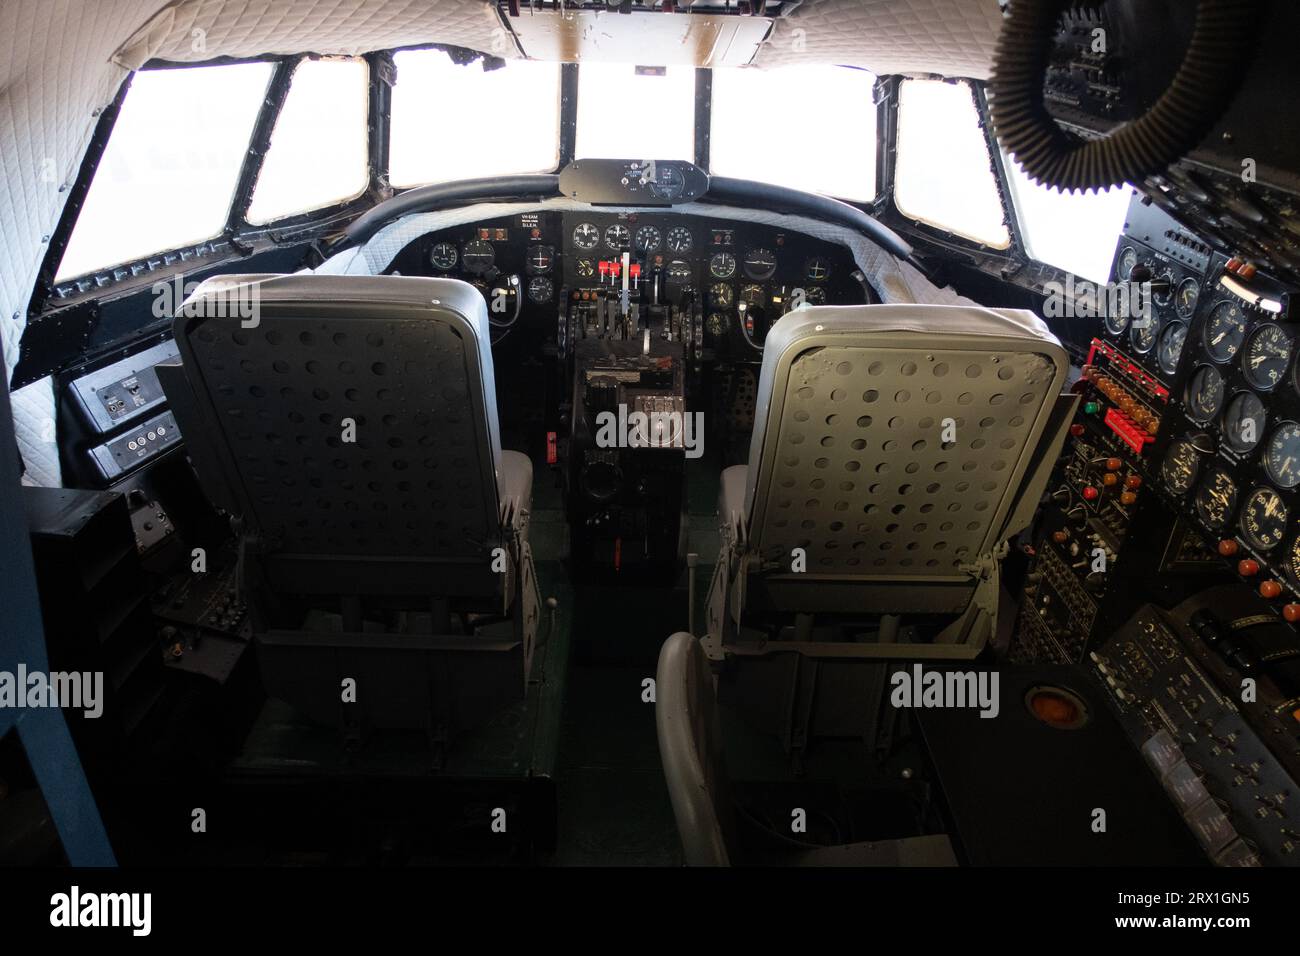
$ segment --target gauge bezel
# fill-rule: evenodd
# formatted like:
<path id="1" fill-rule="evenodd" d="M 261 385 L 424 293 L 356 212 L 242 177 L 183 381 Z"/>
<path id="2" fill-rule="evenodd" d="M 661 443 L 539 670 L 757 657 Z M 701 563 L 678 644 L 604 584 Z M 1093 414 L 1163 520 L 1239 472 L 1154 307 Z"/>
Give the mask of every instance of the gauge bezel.
<path id="1" fill-rule="evenodd" d="M 526 289 L 529 300 L 536 303 L 545 303 L 550 301 L 554 298 L 555 290 L 554 283 L 550 277 L 546 275 L 535 275 L 528 281 Z M 543 297 L 539 297 L 534 294 L 534 287 L 540 282 L 545 283 L 549 292 Z"/>
<path id="2" fill-rule="evenodd" d="M 1300 468 L 1297 469 L 1295 481 L 1290 482 L 1279 476 L 1274 469 L 1272 459 L 1273 455 L 1272 448 L 1274 440 L 1282 430 L 1289 427 L 1296 430 L 1297 439 L 1300 439 L 1300 423 L 1289 419 L 1283 419 L 1276 423 L 1264 445 L 1261 457 L 1265 474 L 1274 485 L 1283 490 L 1292 490 L 1300 486 Z"/>
<path id="3" fill-rule="evenodd" d="M 694 247 L 694 242 L 693 235 L 689 228 L 682 226 L 674 226 L 664 234 L 665 243 L 668 251 L 678 255 L 688 253 L 692 251 Z M 680 247 L 673 247 L 672 242 L 674 236 L 683 236 L 687 239 L 685 245 Z"/>
<path id="4" fill-rule="evenodd" d="M 1206 363 L 1201 363 L 1194 367 L 1187 380 L 1184 397 L 1184 404 L 1189 418 L 1199 424 L 1207 424 L 1215 419 L 1224 408 L 1227 386 L 1223 375 L 1216 366 Z M 1219 391 L 1220 397 L 1219 401 L 1214 408 L 1204 412 L 1198 408 L 1193 398 L 1194 386 L 1198 375 L 1204 369 L 1218 378 L 1220 387 Z"/>
<path id="5" fill-rule="evenodd" d="M 1212 531 L 1218 532 L 1231 525 L 1236 514 L 1240 490 L 1230 473 L 1220 465 L 1208 469 L 1204 478 L 1198 485 L 1193 504 L 1194 511 L 1203 524 Z M 1229 488 L 1229 498 L 1222 521 L 1216 522 L 1207 517 L 1202 506 L 1202 499 L 1212 480 L 1216 475 L 1222 475 Z"/>
<path id="6" fill-rule="evenodd" d="M 576 248 L 585 251 L 590 251 L 596 249 L 600 244 L 603 238 L 604 232 L 594 223 L 584 221 L 577 224 L 571 232 L 571 240 Z M 595 237 L 593 241 L 588 244 L 579 239 L 579 231 L 587 227 L 595 231 Z"/>
<path id="7" fill-rule="evenodd" d="M 1178 495 L 1185 495 L 1196 486 L 1200 474 L 1201 464 L 1201 459 L 1204 454 L 1196 445 L 1194 438 L 1178 438 L 1170 444 L 1162 461 L 1160 471 L 1161 479 L 1168 490 Z M 1175 449 L 1183 447 L 1190 449 L 1192 453 L 1191 469 L 1185 487 L 1175 486 L 1169 479 L 1166 468 L 1172 456 Z"/>
<path id="8" fill-rule="evenodd" d="M 738 266 L 736 258 L 731 252 L 723 251 L 713 253 L 708 262 L 708 267 L 710 276 L 715 279 L 722 280 L 728 280 L 735 276 Z M 715 262 L 721 260 L 729 260 L 730 264 L 730 268 L 727 272 L 723 273 L 718 272 L 715 267 Z"/>
<path id="9" fill-rule="evenodd" d="M 466 243 L 461 251 L 461 262 L 463 270 L 472 275 L 483 276 L 495 266 L 496 258 L 496 249 L 489 240 L 475 239 Z M 468 260 L 471 254 L 468 250 L 474 246 L 483 246 L 487 248 L 490 258 L 486 266 L 471 266 Z M 473 253 L 477 257 L 481 253 Z"/>
<path id="10" fill-rule="evenodd" d="M 770 280 L 776 273 L 779 263 L 777 254 L 765 246 L 756 246 L 746 250 L 741 259 L 741 268 L 747 278 L 756 282 L 764 282 Z M 771 260 L 771 268 L 757 271 L 751 270 L 749 261 L 751 256 L 764 252 Z"/>
<path id="11" fill-rule="evenodd" d="M 727 282 L 716 282 L 711 284 L 708 291 L 710 304 L 719 308 L 725 309 L 729 309 L 733 307 L 735 303 L 735 291 L 733 286 Z M 719 290 L 725 290 L 725 301 L 719 295 Z"/>
<path id="12" fill-rule="evenodd" d="M 1237 389 L 1223 403 L 1219 418 L 1219 425 L 1225 445 L 1233 452 L 1239 455 L 1248 455 L 1258 448 L 1267 432 L 1268 418 L 1268 410 L 1262 399 L 1252 389 Z M 1229 415 L 1235 404 L 1251 398 L 1258 403 L 1263 421 L 1258 422 L 1255 441 L 1247 445 L 1240 444 L 1235 438 L 1229 422 Z"/>
<path id="13" fill-rule="evenodd" d="M 1277 322 L 1265 321 L 1259 323 L 1249 330 L 1240 349 L 1240 367 L 1244 378 L 1251 387 L 1262 392 L 1270 392 L 1286 380 L 1294 351 L 1295 341 Z M 1248 362 L 1251 348 L 1259 336 L 1270 329 L 1275 330 L 1289 343 L 1283 367 L 1276 381 L 1267 384 L 1255 381 Z"/>
<path id="14" fill-rule="evenodd" d="M 609 225 L 603 230 L 602 237 L 606 248 L 615 251 L 622 251 L 625 247 L 622 240 L 611 240 L 611 234 L 621 229 L 624 234 L 629 247 L 632 242 L 632 232 L 625 223 L 617 222 Z"/>
<path id="15" fill-rule="evenodd" d="M 1243 538 L 1251 547 L 1261 552 L 1269 552 L 1281 545 L 1286 536 L 1290 517 L 1286 502 L 1282 495 L 1277 489 L 1267 485 L 1257 485 L 1243 498 L 1237 521 L 1237 527 Z M 1276 541 L 1270 544 L 1258 538 L 1249 531 L 1246 522 L 1252 501 L 1262 494 L 1270 494 L 1276 497 L 1282 510 L 1282 525 Z"/>
<path id="16" fill-rule="evenodd" d="M 1190 328 L 1187 322 L 1179 320 L 1171 320 L 1160 331 L 1155 348 L 1156 361 L 1161 371 L 1170 376 L 1176 374 L 1178 363 L 1186 346 L 1186 341 Z M 1163 345 L 1166 338 L 1181 327 L 1183 334 L 1183 339 L 1173 363 L 1173 367 L 1167 366 L 1164 361 Z"/>
<path id="17" fill-rule="evenodd" d="M 1201 289 L 1201 282 L 1194 277 L 1187 277 L 1177 284 L 1174 297 L 1174 307 L 1176 315 L 1183 320 L 1190 321 L 1195 314 L 1196 308 L 1200 301 Z M 1185 313 L 1181 305 L 1180 294 L 1183 288 L 1189 284 L 1196 289 L 1196 297 L 1190 310 Z"/>
<path id="18" fill-rule="evenodd" d="M 658 250 L 664 242 L 663 231 L 651 223 L 638 227 L 633 236 L 633 246 L 638 252 L 647 253 L 652 253 Z M 654 232 L 655 240 L 653 244 L 648 245 L 642 244 L 642 235 L 648 232 Z"/>
<path id="19" fill-rule="evenodd" d="M 1209 340 L 1214 315 L 1219 311 L 1222 306 L 1235 307 L 1241 312 L 1241 306 L 1230 299 L 1221 299 L 1213 304 L 1206 316 L 1204 327 L 1202 331 L 1202 341 L 1206 353 L 1212 361 L 1221 365 L 1233 362 L 1244 346 L 1248 333 L 1247 324 L 1243 311 L 1241 325 L 1241 336 L 1237 347 L 1232 353 L 1222 357 L 1218 355 Z"/>
<path id="20" fill-rule="evenodd" d="M 1147 325 L 1139 325 L 1135 323 L 1130 323 L 1129 330 L 1129 340 L 1134 350 L 1141 355 L 1149 354 L 1156 346 L 1159 339 L 1160 329 L 1160 322 L 1155 316 L 1151 316 L 1146 319 Z M 1139 340 L 1139 334 L 1149 329 L 1154 330 L 1144 347 Z"/>
<path id="21" fill-rule="evenodd" d="M 442 241 L 432 245 L 429 250 L 429 262 L 436 269 L 444 272 L 453 270 L 460 262 L 460 252 L 455 243 L 446 241 Z M 451 252 L 451 259 L 450 264 L 444 265 L 435 260 L 434 256 L 437 249 L 449 249 Z"/>
<path id="22" fill-rule="evenodd" d="M 1120 252 L 1116 259 L 1116 273 L 1118 278 L 1123 281 L 1129 281 L 1133 268 L 1137 267 L 1139 253 L 1135 246 L 1124 246 Z M 1132 253 L 1133 259 L 1127 270 L 1123 269 L 1122 264 L 1126 256 Z"/>

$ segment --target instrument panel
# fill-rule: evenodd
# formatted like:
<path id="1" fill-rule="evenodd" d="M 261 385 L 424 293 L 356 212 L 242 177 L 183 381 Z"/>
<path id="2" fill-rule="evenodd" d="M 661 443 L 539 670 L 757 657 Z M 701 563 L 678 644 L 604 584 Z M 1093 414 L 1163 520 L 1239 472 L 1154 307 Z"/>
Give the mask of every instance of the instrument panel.
<path id="1" fill-rule="evenodd" d="M 517 319 L 544 321 L 552 328 L 561 307 L 574 308 L 607 296 L 627 298 L 643 310 L 677 309 L 700 316 L 698 353 L 702 359 L 758 361 L 767 331 L 784 314 L 803 305 L 860 304 L 877 300 L 846 247 L 765 225 L 676 214 L 654 210 L 616 213 L 595 208 L 583 212 L 529 213 L 446 229 L 420 237 L 397 254 L 387 273 L 459 278 L 478 286 L 487 300 L 494 329 L 508 328 Z"/>
<path id="2" fill-rule="evenodd" d="M 1171 406 L 1182 413 L 1171 418 L 1159 465 L 1160 482 L 1176 508 L 1188 510 L 1224 557 L 1237 559 L 1237 571 L 1267 599 L 1279 601 L 1289 621 L 1300 620 L 1299 608 L 1291 608 L 1300 598 L 1300 419 L 1300 374 L 1295 363 L 1297 334 L 1291 323 L 1291 290 L 1240 261 L 1218 256 L 1189 331 L 1186 360 L 1179 380 L 1173 383 Z"/>

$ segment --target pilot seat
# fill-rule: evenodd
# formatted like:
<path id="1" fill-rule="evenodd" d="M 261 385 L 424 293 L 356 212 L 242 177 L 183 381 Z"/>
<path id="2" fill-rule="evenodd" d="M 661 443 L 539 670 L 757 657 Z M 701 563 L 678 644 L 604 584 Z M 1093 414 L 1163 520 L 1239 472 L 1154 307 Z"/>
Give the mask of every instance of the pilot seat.
<path id="1" fill-rule="evenodd" d="M 707 699 L 715 694 L 750 727 L 778 738 L 798 773 L 815 739 L 856 740 L 882 753 L 899 714 L 887 705 L 889 673 L 902 661 L 972 660 L 997 633 L 1001 562 L 1011 536 L 1030 522 L 1062 444 L 1078 396 L 1063 394 L 1070 362 L 1062 345 L 1032 313 L 977 306 L 906 305 L 808 307 L 783 316 L 766 339 L 748 463 L 723 470 L 719 499 L 720 549 L 706 604 L 706 634 L 697 641 L 676 633 L 659 657 L 657 723 L 661 756 L 688 861 L 720 862 L 728 856 L 722 743 Z"/>
<path id="2" fill-rule="evenodd" d="M 439 746 L 524 697 L 540 611 L 528 536 L 532 467 L 525 454 L 501 450 L 485 300 L 473 286 L 455 279 L 298 275 L 227 275 L 202 282 L 173 320 L 180 360 L 159 373 L 204 490 L 232 518 L 238 541 L 239 583 L 252 616 L 255 643 L 264 689 L 318 723 L 337 724 L 348 743 L 375 729 L 424 729 Z"/>

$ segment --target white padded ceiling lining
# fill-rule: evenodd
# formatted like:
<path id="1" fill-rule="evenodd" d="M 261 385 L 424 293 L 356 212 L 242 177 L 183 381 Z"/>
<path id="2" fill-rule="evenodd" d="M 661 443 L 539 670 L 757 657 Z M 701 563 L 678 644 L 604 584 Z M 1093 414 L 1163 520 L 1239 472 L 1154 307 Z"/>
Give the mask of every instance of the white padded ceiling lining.
<path id="1" fill-rule="evenodd" d="M 114 59 L 132 70 L 154 58 L 178 62 L 204 61 L 218 55 L 235 57 L 306 52 L 355 55 L 377 50 L 433 42 L 469 48 L 508 58 L 518 55 L 514 41 L 502 27 L 494 4 L 484 0 L 256 0 L 173 0 L 125 43 Z"/>
<path id="2" fill-rule="evenodd" d="M 807 0 L 791 16 L 777 20 L 772 34 L 756 56 L 755 65 L 765 68 L 808 62 L 860 66 L 880 75 L 899 73 L 931 73 L 987 80 L 1002 19 L 999 0 Z"/>

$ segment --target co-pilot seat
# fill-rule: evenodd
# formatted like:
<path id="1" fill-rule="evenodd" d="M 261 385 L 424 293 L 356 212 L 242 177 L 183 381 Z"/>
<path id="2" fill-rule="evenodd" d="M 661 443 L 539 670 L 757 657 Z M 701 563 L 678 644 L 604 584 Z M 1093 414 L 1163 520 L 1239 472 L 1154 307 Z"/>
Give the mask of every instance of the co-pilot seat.
<path id="1" fill-rule="evenodd" d="M 337 725 L 348 736 L 384 728 L 426 729 L 437 742 L 484 722 L 524 694 L 540 612 L 528 536 L 532 468 L 527 456 L 500 449 L 486 305 L 476 288 L 454 279 L 296 275 L 225 276 L 202 283 L 174 318 L 180 362 L 159 372 L 205 493 L 232 517 L 238 536 L 239 581 L 250 607 L 265 690 L 317 721 Z"/>
<path id="2" fill-rule="evenodd" d="M 665 644 L 659 659 L 657 716 L 660 752 L 688 862 L 723 862 L 733 846 L 719 734 L 710 715 L 714 695 L 752 731 L 776 737 L 798 769 L 818 741 L 852 741 L 883 753 L 899 715 L 887 705 L 890 661 L 973 659 L 996 632 L 1000 566 L 1009 538 L 1031 520 L 1068 428 L 1076 397 L 1063 394 L 1069 365 L 1065 350 L 1032 313 L 965 306 L 870 305 L 804 308 L 780 318 L 765 341 L 749 462 L 723 471 L 719 501 L 721 547 L 707 602 L 706 634 L 697 641 L 679 632 Z M 915 843 L 873 845 L 867 857 L 920 862 Z M 829 858 L 848 859 L 844 847 Z"/>

